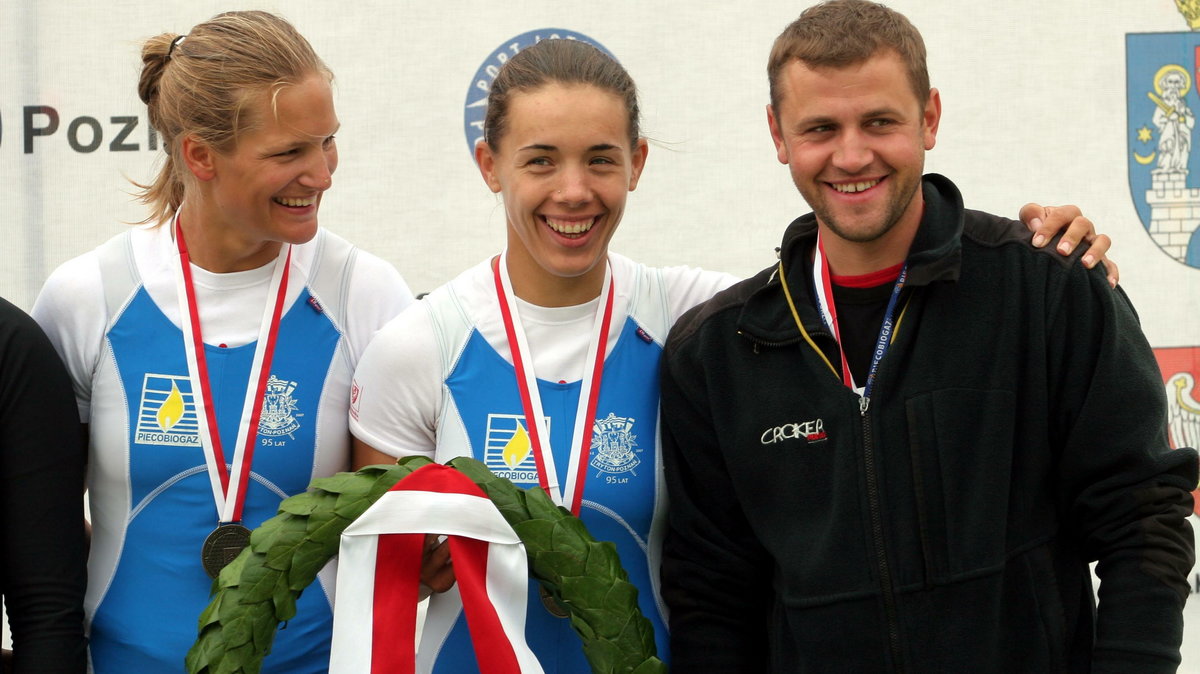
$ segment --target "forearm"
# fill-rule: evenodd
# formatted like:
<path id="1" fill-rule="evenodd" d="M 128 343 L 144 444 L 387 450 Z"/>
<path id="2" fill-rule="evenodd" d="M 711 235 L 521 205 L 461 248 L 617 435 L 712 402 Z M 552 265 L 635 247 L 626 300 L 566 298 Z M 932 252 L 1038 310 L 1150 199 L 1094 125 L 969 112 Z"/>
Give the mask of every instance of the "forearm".
<path id="1" fill-rule="evenodd" d="M 770 561 L 746 521 L 711 431 L 711 423 L 694 399 L 703 397 L 697 381 L 687 383 L 687 395 L 672 374 L 664 370 L 662 385 L 663 423 L 662 434 L 666 479 L 670 497 L 670 526 L 664 547 L 663 597 L 670 609 L 672 667 L 675 672 L 760 672 L 766 670 L 768 623 L 772 593 Z"/>
<path id="2" fill-rule="evenodd" d="M 5 595 L 14 646 L 16 671 L 61 672 L 81 672 L 85 659 L 83 597 L 86 584 L 86 546 L 84 537 L 82 468 L 76 469 L 73 464 L 82 465 L 82 458 L 65 456 L 64 460 L 29 471 L 6 475 L 3 504 Z"/>
<path id="3" fill-rule="evenodd" d="M 697 554 L 695 547 L 682 542 L 676 532 L 670 532 L 664 551 L 663 576 L 663 597 L 670 609 L 670 624 L 672 671 L 685 674 L 691 672 L 766 672 L 769 653 L 768 639 L 771 591 L 770 575 L 761 569 L 750 571 L 751 565 L 742 565 Z"/>
<path id="4" fill-rule="evenodd" d="M 1133 490 L 1124 505 L 1131 509 L 1127 523 L 1103 526 L 1093 532 L 1091 540 L 1099 549 L 1097 571 L 1100 581 L 1093 672 L 1174 672 L 1179 664 L 1183 629 L 1182 611 L 1188 595 L 1187 576 L 1194 564 L 1193 532 L 1187 518 L 1192 509 L 1192 496 L 1180 483 L 1195 479 L 1195 455 L 1189 450 L 1177 450 L 1169 457 L 1175 464 L 1174 469 L 1151 484 Z"/>
<path id="5" fill-rule="evenodd" d="M 16 671 L 81 672 L 85 661 L 82 602 L 86 581 L 86 547 L 83 530 L 83 494 L 85 451 L 78 438 L 77 413 L 66 374 L 47 340 L 31 324 L 28 330 L 2 335 L 0 371 L 0 502 L 4 575 L 2 581 L 12 630 Z"/>
<path id="6" fill-rule="evenodd" d="M 1183 608 L 1188 592 L 1187 576 L 1194 564 L 1193 534 L 1188 521 L 1197 474 L 1196 454 L 1189 448 L 1170 450 L 1166 434 L 1166 409 L 1161 375 L 1132 310 L 1122 293 L 1102 291 L 1085 295 L 1067 308 L 1066 321 L 1058 331 L 1068 337 L 1057 345 L 1056 360 L 1064 367 L 1056 381 L 1066 382 L 1059 400 L 1072 414 L 1063 419 L 1065 438 L 1061 467 L 1063 493 L 1069 497 L 1071 523 L 1079 533 L 1087 560 L 1096 560 L 1100 582 L 1093 669 L 1099 672 L 1173 672 L 1179 664 Z"/>

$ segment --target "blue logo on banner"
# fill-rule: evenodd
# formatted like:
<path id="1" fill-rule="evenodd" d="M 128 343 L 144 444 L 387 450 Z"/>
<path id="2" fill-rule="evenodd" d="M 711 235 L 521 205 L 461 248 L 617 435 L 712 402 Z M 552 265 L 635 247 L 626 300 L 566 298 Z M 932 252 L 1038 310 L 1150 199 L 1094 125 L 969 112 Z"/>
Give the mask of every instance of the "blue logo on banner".
<path id="1" fill-rule="evenodd" d="M 595 40 L 583 34 L 569 30 L 557 28 L 545 28 L 528 31 L 508 40 L 494 49 L 475 74 L 468 89 L 464 106 L 464 129 L 469 153 L 473 160 L 475 144 L 484 136 L 484 123 L 487 107 L 487 99 L 490 88 L 501 67 L 516 53 L 545 39 L 564 39 L 579 40 L 594 46 L 615 60 L 617 59 L 608 49 Z"/>
<path id="2" fill-rule="evenodd" d="M 1193 147 L 1196 131 L 1196 113 L 1200 111 L 1200 97 L 1195 89 L 1200 73 L 1200 32 L 1126 34 L 1127 64 L 1128 165 L 1131 194 L 1141 221 L 1150 236 L 1164 252 L 1179 262 L 1200 269 L 1200 154 Z"/>

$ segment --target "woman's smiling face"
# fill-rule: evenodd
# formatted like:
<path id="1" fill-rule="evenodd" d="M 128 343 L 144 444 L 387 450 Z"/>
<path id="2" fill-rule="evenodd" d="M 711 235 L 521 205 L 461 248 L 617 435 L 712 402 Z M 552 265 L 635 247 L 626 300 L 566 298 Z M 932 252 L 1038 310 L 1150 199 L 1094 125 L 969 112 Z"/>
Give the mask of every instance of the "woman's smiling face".
<path id="1" fill-rule="evenodd" d="M 480 168 L 490 188 L 503 196 L 508 228 L 508 268 L 516 294 L 527 301 L 548 306 L 583 303 L 599 295 L 608 245 L 622 217 L 627 196 L 636 186 L 647 155 L 646 141 L 640 138 L 631 146 L 627 107 L 622 97 L 592 85 L 551 83 L 532 90 L 512 93 L 503 135 L 492 145 L 481 143 L 476 152 Z"/>
<path id="2" fill-rule="evenodd" d="M 334 135 L 339 125 L 334 109 L 330 85 L 326 77 L 314 74 L 297 84 L 283 87 L 273 97 L 269 91 L 257 96 L 247 111 L 255 124 L 239 136 L 235 147 L 227 153 L 212 152 L 203 225 L 212 235 L 227 240 L 240 240 L 249 250 L 260 246 L 263 250 L 262 264 L 269 260 L 280 242 L 302 244 L 316 235 L 317 215 L 323 192 L 331 186 L 338 159 Z"/>

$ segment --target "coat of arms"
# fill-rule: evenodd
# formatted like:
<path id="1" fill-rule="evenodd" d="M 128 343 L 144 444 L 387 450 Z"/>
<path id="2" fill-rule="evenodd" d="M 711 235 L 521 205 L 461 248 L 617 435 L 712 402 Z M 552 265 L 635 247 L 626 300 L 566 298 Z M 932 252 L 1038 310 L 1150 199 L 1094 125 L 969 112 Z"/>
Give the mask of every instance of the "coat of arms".
<path id="1" fill-rule="evenodd" d="M 275 437 L 293 434 L 300 426 L 294 415 L 297 408 L 297 403 L 292 395 L 298 383 L 279 379 L 273 373 L 267 382 L 258 431 L 260 435 Z"/>
<path id="2" fill-rule="evenodd" d="M 1200 267 L 1200 160 L 1192 150 L 1200 93 L 1196 90 L 1200 71 L 1200 5 L 1200 0 L 1175 0 L 1192 32 L 1126 34 L 1127 55 L 1128 167 L 1132 197 L 1143 226 L 1162 251 L 1180 263 Z M 1198 175 L 1192 178 L 1193 167 Z"/>
<path id="3" fill-rule="evenodd" d="M 606 418 L 595 420 L 593 437 L 591 447 L 591 466 L 604 473 L 623 473 L 633 471 L 641 462 L 637 455 L 636 435 L 632 433 L 635 421 L 631 418 L 619 417 L 610 412 Z"/>
<path id="4" fill-rule="evenodd" d="M 1200 347 L 1184 347 L 1180 348 L 1162 348 L 1154 350 L 1163 377 L 1168 406 L 1168 431 L 1172 448 L 1189 447 L 1200 449 L 1200 391 L 1195 389 L 1197 377 L 1200 372 Z M 1198 490 L 1194 507 L 1196 514 L 1200 516 L 1200 490 Z"/>

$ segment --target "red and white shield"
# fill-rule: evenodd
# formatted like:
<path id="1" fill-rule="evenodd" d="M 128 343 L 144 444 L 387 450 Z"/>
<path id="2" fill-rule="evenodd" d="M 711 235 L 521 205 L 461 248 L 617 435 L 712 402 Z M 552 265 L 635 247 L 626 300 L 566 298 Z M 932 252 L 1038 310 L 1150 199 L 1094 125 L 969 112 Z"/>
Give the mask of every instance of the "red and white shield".
<path id="1" fill-rule="evenodd" d="M 1200 370 L 1200 346 L 1153 349 L 1163 378 L 1167 396 L 1169 436 L 1172 448 L 1187 447 L 1200 448 L 1200 399 L 1200 391 L 1195 390 L 1196 379 Z M 1200 516 L 1200 489 L 1193 494 L 1196 498 L 1195 513 Z"/>

